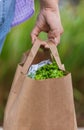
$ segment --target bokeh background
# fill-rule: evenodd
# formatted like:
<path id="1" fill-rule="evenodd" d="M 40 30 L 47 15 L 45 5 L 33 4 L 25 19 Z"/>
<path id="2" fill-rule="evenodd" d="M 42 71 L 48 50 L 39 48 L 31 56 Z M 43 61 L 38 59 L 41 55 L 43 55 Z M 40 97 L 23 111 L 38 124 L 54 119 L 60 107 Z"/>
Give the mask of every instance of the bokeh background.
<path id="1" fill-rule="evenodd" d="M 60 45 L 58 46 L 58 50 L 62 61 L 65 65 L 66 69 L 72 73 L 73 86 L 74 94 L 74 98 L 76 111 L 77 119 L 78 126 L 84 126 L 84 2 L 81 0 L 59 0 L 60 2 L 60 10 L 61 18 L 64 29 L 64 34 L 62 35 Z M 3 121 L 4 111 L 8 96 L 10 90 L 14 75 L 17 65 L 20 61 L 23 53 L 29 49 L 30 49 L 32 45 L 31 43 L 30 34 L 35 23 L 37 15 L 38 15 L 39 11 L 39 4 L 38 0 L 36 0 L 35 3 L 35 13 L 32 18 L 16 27 L 12 28 L 7 36 L 3 50 L 0 56 L 0 125 L 4 124 L 3 123 Z M 45 33 L 41 33 L 40 36 L 43 40 L 46 40 L 47 37 Z M 53 19 L 52 17 L 52 21 L 53 23 Z"/>

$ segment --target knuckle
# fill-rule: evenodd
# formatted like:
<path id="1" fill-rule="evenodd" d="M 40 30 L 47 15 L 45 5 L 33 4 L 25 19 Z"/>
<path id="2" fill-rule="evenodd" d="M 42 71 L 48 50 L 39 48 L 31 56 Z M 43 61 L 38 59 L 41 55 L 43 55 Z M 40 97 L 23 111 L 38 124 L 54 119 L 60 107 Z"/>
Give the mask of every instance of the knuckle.
<path id="1" fill-rule="evenodd" d="M 62 27 L 61 30 L 60 34 L 63 34 L 64 33 L 64 29 Z"/>
<path id="2" fill-rule="evenodd" d="M 33 36 L 33 32 L 31 32 L 30 36 L 32 37 Z"/>

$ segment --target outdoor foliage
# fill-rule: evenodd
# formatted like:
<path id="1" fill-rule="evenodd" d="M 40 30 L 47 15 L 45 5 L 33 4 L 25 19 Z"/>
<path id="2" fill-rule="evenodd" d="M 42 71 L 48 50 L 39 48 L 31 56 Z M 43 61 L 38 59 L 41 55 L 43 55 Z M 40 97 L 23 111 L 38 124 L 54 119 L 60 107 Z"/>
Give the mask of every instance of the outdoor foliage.
<path id="1" fill-rule="evenodd" d="M 84 18 L 83 7 L 84 3 L 80 3 L 80 5 L 76 7 L 72 7 L 69 5 L 68 5 L 65 7 L 61 7 L 61 16 L 62 22 L 64 29 L 64 33 L 61 38 L 61 42 L 58 48 L 62 61 L 65 65 L 66 69 L 72 73 L 73 84 L 74 90 L 74 96 L 76 109 L 78 122 L 79 125 L 84 125 L 84 56 L 83 58 L 84 50 Z M 6 39 L 4 47 L 1 55 L 0 56 L 0 119 L 1 123 L 3 119 L 4 110 L 7 100 L 11 85 L 14 75 L 17 65 L 19 62 L 23 53 L 24 52 L 28 50 L 31 46 L 31 43 L 30 34 L 35 23 L 36 17 L 38 13 L 38 3 L 36 3 L 36 12 L 33 17 L 29 20 L 20 25 L 13 28 L 8 35 Z M 43 33 L 39 36 L 43 39 L 46 39 L 46 35 L 47 34 Z"/>

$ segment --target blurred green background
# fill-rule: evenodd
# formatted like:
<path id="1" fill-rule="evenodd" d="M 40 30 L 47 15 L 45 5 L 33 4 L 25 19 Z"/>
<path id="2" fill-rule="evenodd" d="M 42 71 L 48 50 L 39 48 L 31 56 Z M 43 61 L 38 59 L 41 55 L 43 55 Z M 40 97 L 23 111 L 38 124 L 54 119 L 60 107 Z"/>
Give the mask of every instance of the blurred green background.
<path id="1" fill-rule="evenodd" d="M 73 4 L 71 1 L 72 4 L 68 3 L 65 2 L 63 6 L 61 4 L 60 6 L 60 10 L 61 18 L 64 29 L 64 34 L 62 35 L 60 45 L 58 46 L 58 50 L 62 61 L 65 65 L 66 69 L 72 73 L 73 86 L 74 92 L 74 97 L 76 110 L 77 120 L 78 126 L 84 126 L 84 9 L 84 3 L 82 0 L 79 4 L 77 0 L 77 4 Z M 0 56 L 0 125 L 2 125 L 3 121 L 4 110 L 7 100 L 10 89 L 13 79 L 14 75 L 17 65 L 21 59 L 23 53 L 32 47 L 31 42 L 30 34 L 34 26 L 37 15 L 38 15 L 39 9 L 38 1 L 37 0 L 35 6 L 36 10 L 35 13 L 32 18 L 27 21 L 23 23 L 18 26 L 14 27 L 7 36 L 3 50 Z M 45 40 L 46 38 L 46 34 L 41 32 L 40 37 Z"/>

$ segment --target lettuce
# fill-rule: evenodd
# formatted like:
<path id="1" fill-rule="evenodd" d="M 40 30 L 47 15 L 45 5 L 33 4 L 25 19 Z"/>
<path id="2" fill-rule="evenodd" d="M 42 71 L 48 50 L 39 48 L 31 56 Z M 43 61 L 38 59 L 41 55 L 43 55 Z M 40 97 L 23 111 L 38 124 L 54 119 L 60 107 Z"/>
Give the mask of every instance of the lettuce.
<path id="1" fill-rule="evenodd" d="M 66 72 L 59 69 L 55 61 L 50 64 L 45 65 L 37 70 L 34 78 L 37 80 L 39 80 L 51 78 L 58 78 L 62 77 L 66 75 Z"/>

